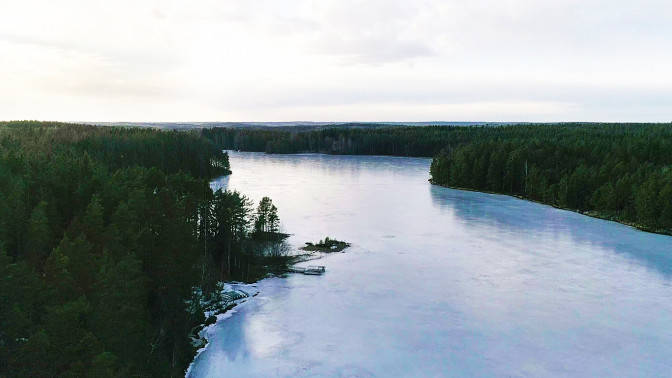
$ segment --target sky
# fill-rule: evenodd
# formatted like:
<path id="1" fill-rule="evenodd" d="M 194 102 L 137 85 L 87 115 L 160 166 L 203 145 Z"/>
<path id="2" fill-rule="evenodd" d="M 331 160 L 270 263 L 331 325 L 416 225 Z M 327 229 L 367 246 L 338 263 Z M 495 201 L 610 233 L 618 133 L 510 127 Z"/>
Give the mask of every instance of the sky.
<path id="1" fill-rule="evenodd" d="M 192 0 L 188 1 L 0 0 L 0 120 L 27 119 L 69 121 L 205 122 L 210 121 L 564 121 L 672 122 L 672 0 Z"/>

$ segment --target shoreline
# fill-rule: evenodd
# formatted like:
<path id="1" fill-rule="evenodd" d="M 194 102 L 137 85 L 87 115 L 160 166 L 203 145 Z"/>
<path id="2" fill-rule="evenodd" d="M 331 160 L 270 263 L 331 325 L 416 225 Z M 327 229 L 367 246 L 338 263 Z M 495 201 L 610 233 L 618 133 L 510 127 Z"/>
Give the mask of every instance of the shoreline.
<path id="1" fill-rule="evenodd" d="M 192 337 L 192 343 L 200 342 L 201 343 L 198 347 L 191 362 L 185 371 L 185 378 L 189 376 L 193 366 L 197 359 L 207 348 L 210 343 L 208 336 L 209 332 L 221 321 L 223 321 L 231 317 L 237 312 L 239 307 L 250 299 L 258 295 L 259 291 L 255 287 L 260 280 L 253 283 L 247 284 L 235 284 L 236 288 L 235 291 L 241 291 L 248 296 L 228 302 L 222 300 L 218 304 L 222 304 L 226 303 L 223 307 L 223 311 L 219 312 L 215 310 L 208 311 L 204 311 L 205 319 L 203 323 L 193 328 L 200 328 L 196 334 L 198 338 Z M 254 293 L 243 290 L 239 287 L 254 289 Z M 214 316 L 216 320 L 208 325 L 208 319 Z M 222 283 L 225 285 L 232 285 L 229 283 Z M 223 289 L 220 293 L 224 292 Z"/>
<path id="2" fill-rule="evenodd" d="M 368 157 L 391 158 L 419 159 L 432 161 L 433 157 L 431 156 L 405 156 L 401 155 L 367 154 L 334 154 L 322 152 L 286 152 L 280 153 L 261 151 L 250 151 L 244 150 L 226 149 L 222 150 L 226 152 L 260 154 L 264 154 L 273 156 L 277 156 L 308 155 L 337 156 L 344 157 Z"/>
<path id="3" fill-rule="evenodd" d="M 428 182 L 432 185 L 445 188 L 463 191 L 497 195 L 505 196 L 514 198 L 538 204 L 555 208 L 555 209 L 568 211 L 592 218 L 616 223 L 633 228 L 639 231 L 666 236 L 672 236 L 672 230 L 657 230 L 634 222 L 624 221 L 616 219 L 611 216 L 594 211 L 581 211 L 576 209 L 566 208 L 543 202 L 523 197 L 518 195 L 471 189 L 439 184 L 429 179 Z"/>
<path id="4" fill-rule="evenodd" d="M 566 208 L 543 202 L 523 197 L 518 195 L 471 189 L 440 184 L 435 182 L 431 178 L 427 180 L 430 184 L 451 189 L 489 194 L 502 195 L 556 208 L 556 209 L 569 211 L 586 216 L 597 219 L 613 222 L 633 228 L 640 231 L 659 235 L 672 236 L 672 229 L 656 229 L 634 222 L 621 220 L 613 216 L 595 211 L 581 211 L 576 209 Z M 257 153 L 271 155 L 315 155 L 338 156 L 356 156 L 389 157 L 403 158 L 422 159 L 433 159 L 433 157 L 420 157 L 393 155 L 372 155 L 350 154 L 331 154 L 323 152 L 306 152 L 284 153 L 276 153 L 235 150 L 227 150 L 222 150 L 228 152 L 232 151 L 234 152 Z"/>
<path id="5" fill-rule="evenodd" d="M 286 279 L 290 272 L 289 267 L 299 263 L 322 259 L 326 253 L 322 252 L 310 252 L 312 253 L 294 255 L 292 260 L 288 265 L 287 270 L 279 274 L 274 274 L 268 275 L 252 283 L 233 283 L 236 286 L 235 291 L 241 291 L 248 296 L 224 304 L 225 300 L 218 303 L 224 309 L 220 312 L 214 311 L 204 311 L 205 319 L 203 323 L 196 326 L 194 329 L 200 328 L 196 334 L 197 338 L 192 338 L 192 343 L 200 342 L 202 343 L 195 352 L 193 359 L 185 371 L 185 378 L 189 377 L 193 366 L 197 359 L 207 348 L 210 343 L 208 336 L 209 333 L 217 324 L 230 318 L 237 313 L 241 305 L 260 294 L 260 292 L 257 288 L 257 284 L 261 281 L 268 278 L 275 278 Z M 214 316 L 217 319 L 213 322 L 208 324 L 208 319 Z M 232 283 L 222 282 L 223 285 L 232 285 Z M 241 290 L 240 287 L 251 290 Z M 228 292 L 223 290 L 220 293 Z"/>

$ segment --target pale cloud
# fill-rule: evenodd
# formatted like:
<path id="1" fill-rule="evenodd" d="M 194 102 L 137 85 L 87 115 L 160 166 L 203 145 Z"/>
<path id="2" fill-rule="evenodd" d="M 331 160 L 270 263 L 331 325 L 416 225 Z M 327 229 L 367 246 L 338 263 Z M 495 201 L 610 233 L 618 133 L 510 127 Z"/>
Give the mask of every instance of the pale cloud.
<path id="1" fill-rule="evenodd" d="M 0 1 L 0 119 L 37 119 L 111 121 L 229 121 L 314 120 L 337 121 L 365 120 L 548 121 L 579 120 L 594 121 L 672 121 L 672 43 L 672 3 L 668 1 L 576 0 L 291 0 L 101 1 Z"/>

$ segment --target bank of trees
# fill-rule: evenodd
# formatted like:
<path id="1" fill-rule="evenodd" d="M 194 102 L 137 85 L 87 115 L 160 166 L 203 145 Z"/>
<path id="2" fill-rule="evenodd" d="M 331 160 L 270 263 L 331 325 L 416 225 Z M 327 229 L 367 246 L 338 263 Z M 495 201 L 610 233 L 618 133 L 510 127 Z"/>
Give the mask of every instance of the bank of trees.
<path id="1" fill-rule="evenodd" d="M 304 152 L 358 155 L 384 155 L 426 157 L 433 157 L 446 146 L 447 141 L 460 142 L 468 137 L 468 128 L 447 126 L 413 127 L 350 124 L 331 127 L 271 128 L 221 128 L 203 129 L 201 134 L 223 149 L 273 153 L 297 153 Z"/>
<path id="2" fill-rule="evenodd" d="M 431 175 L 433 183 L 454 187 L 516 195 L 560 207 L 577 210 L 620 221 L 635 223 L 647 229 L 669 232 L 672 228 L 672 125 L 596 124 L 563 124 L 559 125 L 523 125 L 474 130 L 468 141 L 461 143 L 448 143 L 446 147 L 432 162 Z"/>
<path id="3" fill-rule="evenodd" d="M 202 313 L 189 312 L 186 303 L 197 285 L 207 292 L 221 279 L 250 279 L 250 265 L 264 262 L 249 239 L 255 225 L 251 201 L 240 193 L 228 191 L 211 192 L 207 178 L 229 172 L 228 156 L 211 142 L 193 133 L 32 122 L 0 123 L 0 376 L 62 377 L 71 376 L 114 377 L 143 376 L 181 376 L 195 353 L 188 336 L 192 327 L 203 320 Z"/>

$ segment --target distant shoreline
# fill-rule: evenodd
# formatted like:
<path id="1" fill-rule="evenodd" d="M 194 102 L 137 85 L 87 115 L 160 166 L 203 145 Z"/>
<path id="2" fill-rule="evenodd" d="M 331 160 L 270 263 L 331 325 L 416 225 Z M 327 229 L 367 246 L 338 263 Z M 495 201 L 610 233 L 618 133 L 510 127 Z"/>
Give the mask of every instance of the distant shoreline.
<path id="1" fill-rule="evenodd" d="M 556 208 L 556 209 L 569 211 L 593 218 L 617 223 L 645 232 L 668 236 L 672 236 L 672 230 L 662 230 L 656 229 L 634 222 L 623 221 L 612 215 L 595 211 L 581 211 L 576 209 L 566 208 L 551 204 L 523 197 L 518 195 L 471 189 L 439 184 L 435 182 L 428 178 L 430 184 L 451 189 L 489 194 L 502 195 Z M 277 153 L 244 151 L 228 150 L 223 151 L 230 152 L 259 153 L 269 155 L 299 155 L 303 154 L 333 156 L 345 156 L 382 157 L 405 158 L 414 159 L 433 159 L 429 157 L 397 156 L 391 155 L 368 155 L 346 154 L 332 154 L 320 152 Z"/>
<path id="2" fill-rule="evenodd" d="M 450 189 L 488 194 L 500 195 L 514 198 L 538 204 L 552 207 L 556 209 L 570 211 L 582 215 L 597 219 L 618 223 L 644 232 L 668 236 L 672 236 L 672 230 L 658 230 L 633 222 L 622 221 L 610 215 L 594 211 L 581 211 L 576 209 L 566 208 L 526 198 L 518 195 L 493 192 L 489 191 L 484 191 L 438 184 L 429 179 L 430 184 Z"/>

